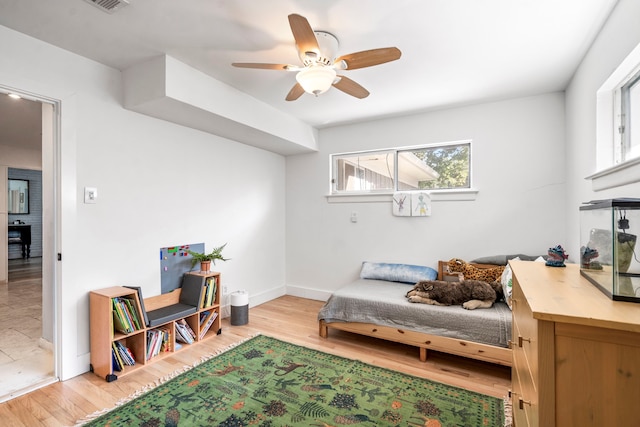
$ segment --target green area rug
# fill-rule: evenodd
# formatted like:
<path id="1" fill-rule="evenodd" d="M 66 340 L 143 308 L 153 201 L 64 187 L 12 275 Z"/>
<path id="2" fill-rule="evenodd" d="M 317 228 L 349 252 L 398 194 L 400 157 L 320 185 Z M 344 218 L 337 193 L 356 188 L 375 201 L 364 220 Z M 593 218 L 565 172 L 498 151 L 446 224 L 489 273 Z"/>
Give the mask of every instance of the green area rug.
<path id="1" fill-rule="evenodd" d="M 264 427 L 287 426 L 421 426 L 425 427 L 482 426 L 503 427 L 505 418 L 503 400 L 299 346 L 261 335 L 250 339 L 186 371 L 119 406 L 87 422 L 85 426 L 260 426 Z"/>

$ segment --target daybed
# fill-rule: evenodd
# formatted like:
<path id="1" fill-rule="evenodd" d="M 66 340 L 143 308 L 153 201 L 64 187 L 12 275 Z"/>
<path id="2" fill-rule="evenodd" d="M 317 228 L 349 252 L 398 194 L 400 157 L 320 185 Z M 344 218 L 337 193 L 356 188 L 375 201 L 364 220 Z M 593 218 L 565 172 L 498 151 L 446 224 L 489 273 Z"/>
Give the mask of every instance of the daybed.
<path id="1" fill-rule="evenodd" d="M 505 302 L 496 302 L 491 309 L 466 310 L 460 306 L 436 306 L 409 302 L 405 296 L 412 284 L 384 280 L 360 279 L 335 291 L 318 314 L 320 336 L 328 338 L 328 329 L 336 329 L 411 345 L 419 347 L 420 361 L 426 361 L 428 349 L 454 354 L 508 366 L 512 365 L 512 355 L 509 343 L 511 336 L 511 311 Z M 446 273 L 446 261 L 440 261 L 437 274 L 438 280 L 443 280 Z M 480 268 L 490 268 L 496 265 L 472 264 Z"/>

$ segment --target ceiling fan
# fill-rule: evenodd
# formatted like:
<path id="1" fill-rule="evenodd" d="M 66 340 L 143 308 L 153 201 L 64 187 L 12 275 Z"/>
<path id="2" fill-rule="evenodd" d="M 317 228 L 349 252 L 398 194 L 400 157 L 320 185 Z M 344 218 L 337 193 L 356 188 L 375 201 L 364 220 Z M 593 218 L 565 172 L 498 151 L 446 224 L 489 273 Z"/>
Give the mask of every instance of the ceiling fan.
<path id="1" fill-rule="evenodd" d="M 291 71 L 297 71 L 296 78 L 297 82 L 286 96 L 286 101 L 292 101 L 297 99 L 305 92 L 318 96 L 328 90 L 332 86 L 350 95 L 361 99 L 366 97 L 370 94 L 364 87 L 352 80 L 337 73 L 342 71 L 368 67 L 381 64 L 399 59 L 402 51 L 395 47 L 380 48 L 352 53 L 335 58 L 338 47 L 338 41 L 336 37 L 328 32 L 320 31 L 314 32 L 306 18 L 297 14 L 290 14 L 288 19 L 295 40 L 298 53 L 303 65 L 256 63 L 232 63 L 234 67 Z"/>

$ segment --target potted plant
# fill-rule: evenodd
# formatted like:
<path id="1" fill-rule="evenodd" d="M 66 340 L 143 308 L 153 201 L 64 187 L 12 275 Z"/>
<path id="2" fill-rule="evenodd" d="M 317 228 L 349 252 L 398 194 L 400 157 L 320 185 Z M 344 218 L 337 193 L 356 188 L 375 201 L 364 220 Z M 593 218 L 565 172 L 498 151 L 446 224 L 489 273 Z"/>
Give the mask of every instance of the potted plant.
<path id="1" fill-rule="evenodd" d="M 209 272 L 212 261 L 214 265 L 216 260 L 226 261 L 230 259 L 222 257 L 222 251 L 226 245 L 226 243 L 223 245 L 213 249 L 210 253 L 200 253 L 189 250 L 185 251 L 192 256 L 192 268 L 198 263 L 200 263 L 202 273 L 203 272 Z"/>

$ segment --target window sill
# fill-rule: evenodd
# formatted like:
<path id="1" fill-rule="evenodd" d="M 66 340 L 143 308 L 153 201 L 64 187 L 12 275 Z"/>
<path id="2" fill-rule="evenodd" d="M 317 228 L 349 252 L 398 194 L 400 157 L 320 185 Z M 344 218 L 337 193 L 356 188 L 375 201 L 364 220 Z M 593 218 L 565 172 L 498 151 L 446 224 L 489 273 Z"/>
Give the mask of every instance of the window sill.
<path id="1" fill-rule="evenodd" d="M 628 184 L 635 183 L 640 181 L 640 157 L 606 169 L 584 178 L 592 181 L 592 191 L 598 191 L 618 187 Z"/>
<path id="2" fill-rule="evenodd" d="M 360 194 L 334 194 L 326 196 L 328 203 L 392 203 L 392 199 L 393 193 L 378 193 L 376 194 L 366 193 Z M 478 190 L 439 190 L 429 192 L 432 202 L 437 201 L 472 201 L 476 200 Z"/>

